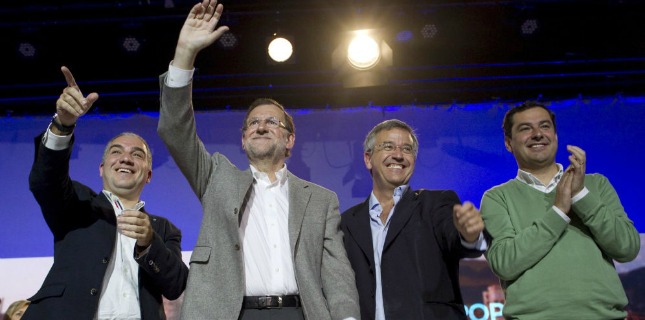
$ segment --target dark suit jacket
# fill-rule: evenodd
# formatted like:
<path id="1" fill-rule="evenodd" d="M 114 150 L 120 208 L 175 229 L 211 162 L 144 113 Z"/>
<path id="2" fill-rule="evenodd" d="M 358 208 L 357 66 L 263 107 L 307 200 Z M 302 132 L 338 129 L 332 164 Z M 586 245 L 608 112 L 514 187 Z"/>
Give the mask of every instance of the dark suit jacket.
<path id="1" fill-rule="evenodd" d="M 385 315 L 387 319 L 395 320 L 406 319 L 414 320 L 427 319 L 466 319 L 458 278 L 459 268 L 459 260 L 464 257 L 476 257 L 482 255 L 480 251 L 466 249 L 462 246 L 459 233 L 454 226 L 452 216 L 452 207 L 461 201 L 453 191 L 408 190 L 398 203 L 391 219 L 382 254 L 381 273 Z M 344 233 L 344 243 L 356 277 L 362 320 L 375 318 L 375 291 L 376 287 L 373 248 L 370 224 L 368 200 L 349 209 L 342 214 L 342 229 Z"/>
<path id="2" fill-rule="evenodd" d="M 105 273 L 114 248 L 116 233 L 116 220 L 113 208 L 104 193 L 97 194 L 88 187 L 69 178 L 69 161 L 72 147 L 57 152 L 44 147 L 41 135 L 35 139 L 36 149 L 35 159 L 29 178 L 30 188 L 40 206 L 46 222 L 53 234 L 54 240 L 54 262 L 41 288 L 30 300 L 31 304 L 22 319 L 93 319 L 97 310 Z M 162 301 L 162 295 L 171 300 L 178 298 L 186 286 L 188 269 L 181 259 L 181 231 L 163 217 L 149 215 L 155 234 L 149 252 L 137 260 L 139 267 L 139 293 L 142 319 L 165 319 Z"/>

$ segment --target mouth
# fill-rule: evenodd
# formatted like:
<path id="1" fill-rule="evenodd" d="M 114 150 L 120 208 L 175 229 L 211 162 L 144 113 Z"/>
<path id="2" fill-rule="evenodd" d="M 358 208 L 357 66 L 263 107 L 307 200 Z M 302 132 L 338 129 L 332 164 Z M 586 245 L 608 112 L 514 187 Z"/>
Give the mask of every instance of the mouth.
<path id="1" fill-rule="evenodd" d="M 535 144 L 532 144 L 528 146 L 531 149 L 539 149 L 544 148 L 549 144 L 543 143 L 539 143 Z"/>
<path id="2" fill-rule="evenodd" d="M 386 167 L 389 169 L 402 169 L 405 167 L 401 164 L 397 164 L 393 163 L 392 164 L 388 164 Z"/>
<path id="3" fill-rule="evenodd" d="M 121 173 L 125 173 L 130 174 L 135 173 L 132 170 L 124 168 L 118 168 L 116 171 L 116 172 Z"/>

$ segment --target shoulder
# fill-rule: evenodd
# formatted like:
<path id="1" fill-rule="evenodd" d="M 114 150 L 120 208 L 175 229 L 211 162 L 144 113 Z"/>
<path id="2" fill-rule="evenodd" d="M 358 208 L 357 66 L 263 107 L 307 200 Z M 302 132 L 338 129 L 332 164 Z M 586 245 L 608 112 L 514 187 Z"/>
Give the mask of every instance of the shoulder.
<path id="1" fill-rule="evenodd" d="M 492 187 L 486 191 L 485 190 L 484 196 L 503 193 L 507 190 L 510 189 L 515 188 L 521 184 L 521 182 L 516 179 L 511 179 L 506 182 Z"/>
<path id="2" fill-rule="evenodd" d="M 289 171 L 288 174 L 289 183 L 296 187 L 302 188 L 306 188 L 310 190 L 310 192 L 319 194 L 329 196 L 337 197 L 336 193 L 329 189 L 317 184 L 300 178 L 295 175 Z"/>

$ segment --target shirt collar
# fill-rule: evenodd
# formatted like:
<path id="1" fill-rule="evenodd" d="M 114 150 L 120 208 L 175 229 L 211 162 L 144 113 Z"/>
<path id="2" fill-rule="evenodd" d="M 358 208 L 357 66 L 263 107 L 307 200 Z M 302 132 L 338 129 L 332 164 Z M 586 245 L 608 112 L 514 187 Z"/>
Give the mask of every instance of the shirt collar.
<path id="1" fill-rule="evenodd" d="M 393 196 L 394 202 L 394 207 L 398 203 L 403 195 L 408 190 L 409 186 L 410 185 L 403 185 L 396 187 L 394 190 Z M 379 212 L 376 214 L 380 214 L 381 210 L 381 206 L 376 197 L 373 191 L 372 192 L 369 199 L 369 206 L 370 212 L 378 210 L 377 211 Z"/>
<path id="2" fill-rule="evenodd" d="M 134 208 L 125 208 L 121 202 L 121 201 L 118 196 L 114 195 L 114 194 L 107 190 L 102 191 L 112 205 L 117 215 L 120 215 L 121 211 L 125 209 L 131 209 L 137 211 L 144 207 L 145 203 L 144 201 L 138 201 Z"/>
<path id="3" fill-rule="evenodd" d="M 537 177 L 530 173 L 524 170 L 518 169 L 518 173 L 516 179 L 534 188 L 547 192 L 549 192 L 554 189 L 557 185 L 563 174 L 563 166 L 557 162 L 558 171 L 556 174 L 551 180 L 548 185 L 543 184 Z"/>
<path id="4" fill-rule="evenodd" d="M 272 184 L 269 178 L 267 173 L 259 171 L 252 165 L 250 165 L 250 167 L 253 177 L 257 180 L 262 181 L 268 184 Z M 285 163 L 282 168 L 275 173 L 276 175 L 277 180 L 280 184 L 284 184 L 286 182 L 287 178 L 287 167 L 286 163 Z"/>

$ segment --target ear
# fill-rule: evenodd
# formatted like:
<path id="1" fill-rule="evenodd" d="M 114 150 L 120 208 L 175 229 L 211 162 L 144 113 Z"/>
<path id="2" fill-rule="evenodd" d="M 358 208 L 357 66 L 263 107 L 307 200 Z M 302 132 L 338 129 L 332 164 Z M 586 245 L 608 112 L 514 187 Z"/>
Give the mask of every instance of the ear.
<path id="1" fill-rule="evenodd" d="M 241 143 L 242 149 L 246 151 L 245 149 L 245 145 L 244 141 L 245 137 L 245 133 L 243 133 L 241 139 Z"/>
<path id="2" fill-rule="evenodd" d="M 291 133 L 290 133 L 287 138 L 287 142 L 286 147 L 289 151 L 290 150 L 294 147 L 295 143 L 295 134 Z"/>
<path id="3" fill-rule="evenodd" d="M 508 151 L 512 153 L 513 153 L 512 148 L 510 142 L 511 138 L 510 138 L 506 136 L 504 138 L 504 143 L 507 150 Z"/>
<path id="4" fill-rule="evenodd" d="M 152 176 L 152 170 L 149 170 L 147 174 L 147 178 L 146 183 L 150 183 Z"/>
<path id="5" fill-rule="evenodd" d="M 364 152 L 364 162 L 367 169 L 371 171 L 372 167 L 371 160 L 371 154 L 368 152 Z"/>
<path id="6" fill-rule="evenodd" d="M 99 166 L 99 169 L 100 177 L 103 177 L 103 170 L 104 164 L 102 161 Z"/>

